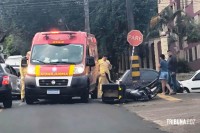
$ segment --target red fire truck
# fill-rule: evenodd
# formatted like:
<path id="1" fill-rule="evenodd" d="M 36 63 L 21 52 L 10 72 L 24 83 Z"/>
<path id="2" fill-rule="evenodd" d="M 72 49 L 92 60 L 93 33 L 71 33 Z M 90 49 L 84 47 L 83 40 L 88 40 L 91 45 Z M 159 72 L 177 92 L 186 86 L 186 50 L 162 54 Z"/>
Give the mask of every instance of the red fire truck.
<path id="1" fill-rule="evenodd" d="M 80 97 L 83 102 L 88 102 L 89 96 L 89 92 L 95 87 L 98 71 L 95 65 L 98 59 L 97 43 L 94 35 L 85 32 L 63 31 L 57 31 L 55 32 L 43 32 L 37 33 L 34 37 L 32 42 L 31 55 L 28 61 L 28 65 L 27 74 L 25 78 L 25 96 L 27 104 L 32 104 L 35 100 L 40 99 L 46 99 L 50 98 L 54 99 L 68 99 L 74 97 Z"/>

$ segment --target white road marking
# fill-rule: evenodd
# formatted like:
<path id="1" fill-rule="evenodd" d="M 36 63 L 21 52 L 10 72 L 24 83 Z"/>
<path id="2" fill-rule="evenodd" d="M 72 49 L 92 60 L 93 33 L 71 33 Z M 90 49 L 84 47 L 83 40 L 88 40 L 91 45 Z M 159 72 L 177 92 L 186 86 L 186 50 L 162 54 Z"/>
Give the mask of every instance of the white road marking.
<path id="1" fill-rule="evenodd" d="M 4 111 L 2 110 L 4 109 L 0 109 L 0 112 Z"/>
<path id="2" fill-rule="evenodd" d="M 19 103 L 18 107 L 19 106 L 21 106 L 25 104 L 23 103 Z"/>
<path id="3" fill-rule="evenodd" d="M 12 103 L 17 104 L 17 106 L 21 106 L 27 104 L 25 102 L 21 102 L 21 100 L 12 101 L 14 102 Z"/>

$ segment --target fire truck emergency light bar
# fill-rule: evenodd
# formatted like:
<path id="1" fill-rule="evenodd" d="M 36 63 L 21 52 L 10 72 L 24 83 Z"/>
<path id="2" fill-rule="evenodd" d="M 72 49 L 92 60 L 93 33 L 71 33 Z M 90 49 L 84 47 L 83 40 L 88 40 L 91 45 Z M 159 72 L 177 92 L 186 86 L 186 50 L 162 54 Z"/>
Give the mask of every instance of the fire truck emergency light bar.
<path id="1" fill-rule="evenodd" d="M 49 38 L 48 34 L 49 35 L 58 34 L 68 34 L 69 35 L 69 39 L 71 39 L 76 36 L 73 34 L 77 34 L 76 33 L 70 32 L 61 32 L 57 31 L 59 32 L 55 31 L 57 32 L 52 32 L 41 34 L 44 35 L 45 35 L 45 39 L 48 40 Z"/>

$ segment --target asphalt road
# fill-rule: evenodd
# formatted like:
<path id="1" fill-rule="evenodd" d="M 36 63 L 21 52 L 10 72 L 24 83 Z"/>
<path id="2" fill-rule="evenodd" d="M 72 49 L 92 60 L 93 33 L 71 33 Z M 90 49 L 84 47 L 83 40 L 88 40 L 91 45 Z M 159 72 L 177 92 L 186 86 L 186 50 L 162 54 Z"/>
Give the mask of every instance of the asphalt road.
<path id="1" fill-rule="evenodd" d="M 19 101 L 13 101 L 13 108 L 9 109 L 0 109 L 0 133 L 163 133 L 156 124 L 153 124 L 149 122 L 145 121 L 140 117 L 133 113 L 128 112 L 125 108 L 115 105 L 102 104 L 101 102 L 97 101 L 92 101 L 87 104 L 80 103 L 77 99 L 71 103 L 65 103 L 65 104 L 49 102 L 41 102 L 37 104 L 33 105 L 26 105 L 24 102 L 23 104 Z"/>

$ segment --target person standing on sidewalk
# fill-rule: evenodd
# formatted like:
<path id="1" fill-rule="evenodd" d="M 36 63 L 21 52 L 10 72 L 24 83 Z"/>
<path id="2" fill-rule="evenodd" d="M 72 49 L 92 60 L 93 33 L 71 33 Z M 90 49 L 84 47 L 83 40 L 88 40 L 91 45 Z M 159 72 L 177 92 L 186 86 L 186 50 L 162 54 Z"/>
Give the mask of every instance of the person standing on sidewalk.
<path id="1" fill-rule="evenodd" d="M 165 88 L 167 87 L 167 89 L 168 89 L 170 93 L 169 92 L 170 95 L 174 94 L 174 93 L 169 84 L 168 83 L 169 74 L 168 69 L 168 64 L 166 60 L 165 61 L 165 56 L 166 55 L 162 54 L 160 56 L 160 63 L 158 67 L 160 68 L 160 74 L 159 79 L 161 80 L 162 88 L 162 94 L 167 94 L 164 92 L 166 92 Z"/>
<path id="2" fill-rule="evenodd" d="M 168 55 L 169 57 L 167 61 L 168 63 L 169 78 L 169 83 L 175 93 L 177 92 L 177 83 L 176 79 L 177 65 L 177 59 L 176 58 L 170 50 L 166 51 L 168 52 Z"/>

